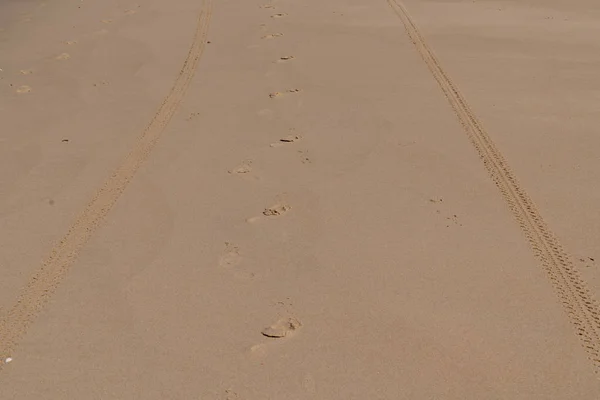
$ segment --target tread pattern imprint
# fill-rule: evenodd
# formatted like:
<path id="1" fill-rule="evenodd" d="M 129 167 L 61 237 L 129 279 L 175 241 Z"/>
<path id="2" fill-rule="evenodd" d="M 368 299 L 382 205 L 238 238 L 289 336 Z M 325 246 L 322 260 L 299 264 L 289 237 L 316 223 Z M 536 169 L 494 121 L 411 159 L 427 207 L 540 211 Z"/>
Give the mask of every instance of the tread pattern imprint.
<path id="1" fill-rule="evenodd" d="M 212 10 L 212 0 L 203 0 L 199 13 L 196 28 L 189 51 L 173 85 L 152 119 L 136 142 L 132 150 L 101 187 L 72 224 L 68 231 L 54 247 L 39 269 L 35 271 L 28 283 L 23 287 L 15 303 L 0 322 L 0 370 L 4 365 L 4 360 L 10 356 L 31 324 L 47 303 L 54 292 L 77 258 L 79 251 L 83 248 L 95 231 L 102 223 L 139 168 L 149 156 L 182 100 L 191 82 L 205 47 Z"/>
<path id="2" fill-rule="evenodd" d="M 465 131 L 470 141 L 477 151 L 487 171 L 501 193 L 529 242 L 532 249 L 548 276 L 588 356 L 594 365 L 596 373 L 600 372 L 600 313 L 598 305 L 587 288 L 578 271 L 557 239 L 542 218 L 534 203 L 517 180 L 506 161 L 468 105 L 465 99 L 443 69 L 424 39 L 404 5 L 398 0 L 387 0 L 390 6 L 402 21 L 408 35 L 447 98 Z"/>

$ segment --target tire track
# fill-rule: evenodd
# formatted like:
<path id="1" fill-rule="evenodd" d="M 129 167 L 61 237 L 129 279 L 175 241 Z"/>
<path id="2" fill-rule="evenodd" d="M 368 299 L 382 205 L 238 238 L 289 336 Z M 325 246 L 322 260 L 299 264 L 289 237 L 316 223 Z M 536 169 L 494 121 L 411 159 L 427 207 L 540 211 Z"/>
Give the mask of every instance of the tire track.
<path id="1" fill-rule="evenodd" d="M 544 221 L 532 200 L 517 180 L 506 161 L 468 105 L 465 99 L 445 72 L 425 41 L 406 8 L 399 0 L 387 0 L 390 6 L 402 21 L 408 35 L 449 101 L 468 137 L 480 156 L 486 169 L 501 193 L 529 242 L 534 253 L 549 277 L 557 294 L 587 353 L 595 368 L 595 372 L 600 372 L 600 313 L 598 305 L 587 288 L 585 283 L 563 247 Z"/>
<path id="2" fill-rule="evenodd" d="M 57 287 L 77 258 L 79 252 L 102 223 L 138 170 L 148 157 L 180 104 L 191 82 L 204 49 L 212 11 L 212 0 L 203 0 L 197 23 L 197 27 L 189 51 L 172 88 L 143 132 L 129 154 L 102 186 L 71 226 L 66 234 L 54 248 L 21 292 L 17 300 L 0 323 L 0 370 L 5 359 L 10 356 L 29 327 L 47 303 Z"/>

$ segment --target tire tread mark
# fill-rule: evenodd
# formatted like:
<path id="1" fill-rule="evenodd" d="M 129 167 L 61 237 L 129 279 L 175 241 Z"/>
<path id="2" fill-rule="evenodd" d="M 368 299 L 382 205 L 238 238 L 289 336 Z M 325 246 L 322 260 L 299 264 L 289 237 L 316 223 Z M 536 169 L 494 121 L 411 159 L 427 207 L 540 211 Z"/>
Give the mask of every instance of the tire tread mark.
<path id="1" fill-rule="evenodd" d="M 587 288 L 585 283 L 566 252 L 545 222 L 531 199 L 519 183 L 502 155 L 468 105 L 465 99 L 445 72 L 425 41 L 405 6 L 399 0 L 387 0 L 390 6 L 403 22 L 408 35 L 444 93 L 473 145 L 481 158 L 486 169 L 501 193 L 529 242 L 532 249 L 548 276 L 582 344 L 594 366 L 596 372 L 600 372 L 600 310 L 597 303 Z"/>
<path id="2" fill-rule="evenodd" d="M 47 303 L 59 284 L 75 261 L 79 252 L 86 244 L 94 232 L 98 228 L 141 166 L 148 157 L 183 99 L 192 79 L 205 46 L 212 10 L 212 0 L 204 0 L 197 21 L 197 25 L 189 51 L 173 85 L 152 119 L 138 139 L 130 152 L 109 178 L 104 183 L 74 222 L 61 240 L 54 247 L 39 269 L 35 272 L 29 281 L 21 290 L 16 302 L 8 311 L 0 323 L 0 370 L 5 359 L 11 355 L 31 324 Z"/>

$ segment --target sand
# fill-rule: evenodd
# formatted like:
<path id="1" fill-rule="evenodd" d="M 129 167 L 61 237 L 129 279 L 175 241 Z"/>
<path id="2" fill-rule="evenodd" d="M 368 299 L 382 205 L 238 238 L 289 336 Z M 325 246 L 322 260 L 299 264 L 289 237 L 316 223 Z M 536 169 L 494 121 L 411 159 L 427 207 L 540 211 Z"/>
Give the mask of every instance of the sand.
<path id="1" fill-rule="evenodd" d="M 596 297 L 600 292 L 600 170 L 597 103 L 600 91 L 600 7 L 592 0 L 507 1 L 225 0 L 52 1 L 0 2 L 0 398 L 5 399 L 538 399 L 599 399 L 600 325 Z"/>

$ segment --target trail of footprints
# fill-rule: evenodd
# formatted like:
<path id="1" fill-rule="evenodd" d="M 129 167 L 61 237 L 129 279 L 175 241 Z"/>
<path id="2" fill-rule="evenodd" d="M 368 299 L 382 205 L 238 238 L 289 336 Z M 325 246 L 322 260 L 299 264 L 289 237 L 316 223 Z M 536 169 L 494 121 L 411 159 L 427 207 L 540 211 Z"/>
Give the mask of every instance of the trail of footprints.
<path id="1" fill-rule="evenodd" d="M 260 357 L 266 355 L 269 345 L 269 340 L 287 340 L 298 332 L 302 327 L 302 322 L 287 308 L 278 319 L 267 321 L 262 321 L 263 328 L 257 330 L 256 335 L 260 335 L 268 342 L 262 342 L 250 347 L 249 355 Z M 294 209 L 283 195 L 275 199 L 273 203 L 264 208 L 261 212 L 254 216 L 246 219 L 247 223 L 253 224 L 283 218 Z M 227 242 L 219 260 L 219 266 L 223 269 L 236 272 L 244 265 L 241 250 L 237 245 Z M 277 141 L 269 144 L 270 148 L 277 148 L 285 146 L 293 146 L 302 140 L 302 135 L 296 133 L 292 127 L 287 134 L 282 135 Z M 252 176 L 254 172 L 253 159 L 247 158 L 234 167 L 227 171 L 230 175 L 242 177 Z M 267 94 L 274 101 L 284 101 L 281 106 L 286 107 L 285 97 L 301 95 L 302 90 L 298 88 L 289 88 Z M 280 65 L 295 60 L 294 55 L 283 55 L 272 62 Z M 278 39 L 285 35 L 281 32 L 263 34 L 262 39 Z M 270 15 L 270 19 L 280 19 L 288 16 L 288 13 L 278 12 Z M 303 151 L 299 151 L 303 163 L 310 162 L 307 153 Z M 265 4 L 260 7 L 269 10 L 276 9 L 273 4 Z M 269 32 L 267 24 L 261 24 L 258 31 Z M 274 113 L 271 109 L 268 114 Z"/>

